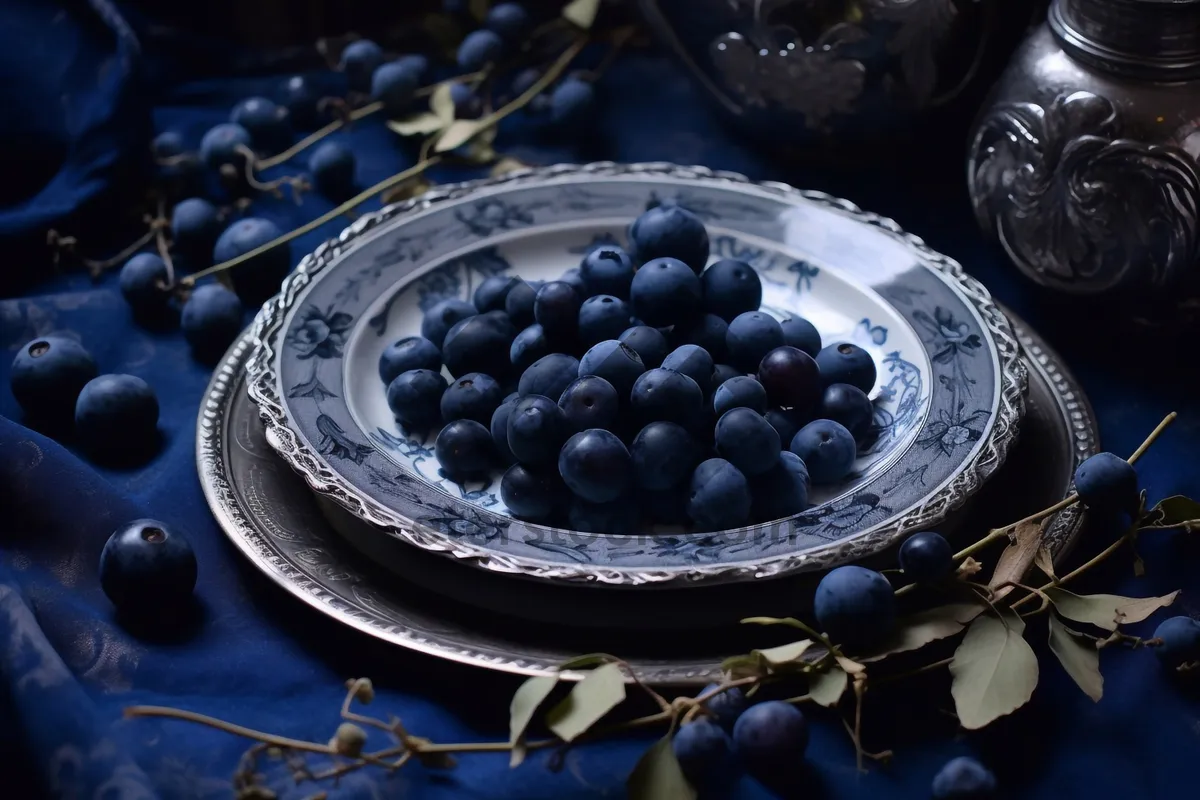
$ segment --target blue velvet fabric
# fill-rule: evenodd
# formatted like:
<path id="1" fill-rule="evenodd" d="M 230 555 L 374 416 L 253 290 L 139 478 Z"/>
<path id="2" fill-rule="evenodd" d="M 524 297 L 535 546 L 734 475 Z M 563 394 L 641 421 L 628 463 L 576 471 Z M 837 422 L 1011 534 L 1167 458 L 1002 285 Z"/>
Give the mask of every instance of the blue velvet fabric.
<path id="1" fill-rule="evenodd" d="M 517 680 L 405 653 L 343 629 L 284 595 L 246 564 L 217 527 L 203 499 L 194 464 L 193 428 L 209 370 L 191 359 L 178 331 L 155 332 L 133 325 L 112 273 L 95 283 L 75 272 L 51 276 L 42 259 L 6 262 L 0 270 L 19 272 L 34 288 L 0 302 L 0 383 L 6 386 L 11 356 L 21 344 L 42 333 L 65 332 L 86 342 L 104 371 L 140 374 L 157 389 L 164 443 L 152 463 L 121 471 L 96 467 L 77 455 L 68 436 L 54 440 L 25 427 L 10 392 L 0 388 L 0 750 L 7 796 L 221 798 L 230 796 L 229 779 L 246 741 L 181 722 L 122 719 L 121 709 L 136 702 L 183 707 L 285 735 L 321 740 L 332 734 L 345 678 L 367 674 L 379 688 L 378 706 L 402 716 L 410 730 L 441 742 L 505 738 L 508 699 Z M 1126 335 L 1035 297 L 975 229 L 964 194 L 958 133 L 924 148 L 881 153 L 876 165 L 787 167 L 726 134 L 683 72 L 662 54 L 642 52 L 620 59 L 600 84 L 604 112 L 586 136 L 562 143 L 518 118 L 506 124 L 496 146 L 532 163 L 599 159 L 695 163 L 832 191 L 889 216 L 959 260 L 1061 348 L 1091 394 L 1107 448 L 1128 454 L 1169 409 L 1183 416 L 1138 468 L 1153 497 L 1200 491 L 1193 464 L 1200 440 L 1196 408 L 1187 391 L 1196 365 L 1176 343 L 1135 347 Z M 991 731 L 963 737 L 937 708 L 951 708 L 944 677 L 932 677 L 921 699 L 881 695 L 868 720 L 868 745 L 895 749 L 895 763 L 857 775 L 849 741 L 833 715 L 816 714 L 805 796 L 838 798 L 927 797 L 934 772 L 949 757 L 974 751 L 996 768 L 1007 796 L 1024 798 L 1177 797 L 1191 795 L 1200 702 L 1165 678 L 1148 652 L 1104 652 L 1105 698 L 1096 705 L 1082 695 L 1043 649 L 1042 676 L 1033 704 Z M 71 157 L 43 187 L 0 203 L 0 242 L 28 242 L 120 185 L 120 164 L 140 159 L 148 130 L 180 130 L 191 146 L 243 96 L 271 91 L 279 78 L 220 78 L 150 93 L 137 89 L 136 43 L 95 10 L 106 4 L 8 1 L 0 57 L 0 103 L 6 110 L 35 108 L 34 88 L 48 105 L 25 119 L 14 113 L 0 122 L 0 152 L 41 137 L 64 142 Z M 504 755 L 467 755 L 451 774 L 412 767 L 390 778 L 369 770 L 344 779 L 329 797 L 511 798 L 517 800 L 614 797 L 648 739 L 632 738 L 578 747 L 558 774 L 537 757 L 511 771 Z M 167 641 L 135 636 L 116 622 L 95 570 L 102 545 L 116 526 L 142 515 L 161 519 L 190 537 L 197 551 L 202 618 L 194 629 Z M 1126 562 L 1098 574 L 1089 586 L 1138 595 L 1184 589 L 1178 608 L 1195 614 L 1200 583 L 1196 541 L 1177 533 L 1143 538 L 1148 577 L 1134 581 Z M 336 136 L 358 153 L 358 184 L 366 186 L 412 163 L 412 153 L 375 121 Z M 311 195 L 302 206 L 267 199 L 256 201 L 256 212 L 289 229 L 329 206 Z M 293 243 L 293 261 L 344 225 L 339 220 Z M 44 67 L 21 86 L 8 81 L 30 52 Z M 282 774 L 274 785 L 282 798 L 305 797 L 313 787 L 292 787 Z M 768 797 L 765 788 L 746 778 L 736 788 L 738 798 Z M 464 175 L 445 169 L 433 175 L 442 182 Z M 1080 548 L 1094 553 L 1103 544 L 1093 537 Z"/>

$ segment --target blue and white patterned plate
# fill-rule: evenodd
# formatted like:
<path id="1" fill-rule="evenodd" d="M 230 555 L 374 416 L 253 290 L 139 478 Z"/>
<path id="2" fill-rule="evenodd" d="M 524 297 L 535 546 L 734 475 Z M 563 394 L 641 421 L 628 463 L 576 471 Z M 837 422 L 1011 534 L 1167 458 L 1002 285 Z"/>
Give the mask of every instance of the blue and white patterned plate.
<path id="1" fill-rule="evenodd" d="M 641 585 L 753 579 L 833 566 L 877 552 L 912 530 L 934 525 L 967 500 L 1002 462 L 1022 419 L 1026 375 L 1012 330 L 987 293 L 957 265 L 888 221 L 829 196 L 775 184 L 755 184 L 738 175 L 663 164 L 598 164 L 523 171 L 500 179 L 450 186 L 363 218 L 304 260 L 255 320 L 256 347 L 247 364 L 249 393 L 262 413 L 270 443 L 314 488 L 390 536 L 488 569 L 565 581 Z M 377 375 L 378 354 L 392 341 L 419 331 L 421 311 L 446 297 L 468 298 L 480 280 L 500 272 L 536 279 L 555 278 L 598 243 L 621 241 L 626 226 L 649 202 L 676 201 L 706 220 L 716 257 L 744 258 L 761 273 L 765 308 L 780 318 L 797 312 L 816 323 L 828 343 L 851 340 L 870 350 L 880 369 L 873 396 L 880 434 L 847 482 L 813 498 L 816 506 L 793 519 L 718 533 L 645 532 L 635 536 L 588 534 L 529 524 L 510 518 L 498 496 L 499 473 L 473 485 L 457 485 L 440 476 L 430 438 L 418 439 L 396 425 Z"/>

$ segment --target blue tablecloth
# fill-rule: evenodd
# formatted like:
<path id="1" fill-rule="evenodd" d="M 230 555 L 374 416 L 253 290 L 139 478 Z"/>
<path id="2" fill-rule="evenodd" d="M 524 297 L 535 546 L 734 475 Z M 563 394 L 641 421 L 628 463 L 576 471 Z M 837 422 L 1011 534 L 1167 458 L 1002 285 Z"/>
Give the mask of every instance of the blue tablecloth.
<path id="1" fill-rule="evenodd" d="M 34 167 L 21 157 L 40 138 L 66 143 L 73 166 L 35 197 L 19 193 L 0 204 L 0 231 L 7 255 L 0 274 L 29 288 L 0 302 L 0 383 L 7 385 L 10 355 L 31 337 L 61 330 L 82 338 L 105 371 L 140 374 L 158 390 L 164 444 L 152 463 L 120 471 L 96 467 L 76 456 L 68 439 L 56 441 L 20 426 L 21 414 L 8 391 L 0 388 L 0 755 L 7 797 L 229 797 L 229 780 L 246 741 L 185 723 L 121 719 L 121 708 L 137 703 L 173 705 L 281 734 L 321 740 L 332 734 L 346 677 L 371 676 L 379 690 L 378 705 L 401 715 L 411 730 L 440 742 L 505 738 L 508 699 L 517 681 L 392 649 L 349 632 L 285 596 L 239 558 L 208 512 L 195 471 L 193 429 L 209 369 L 193 361 L 178 332 L 151 332 L 133 324 L 111 274 L 94 283 L 77 272 L 52 273 L 40 248 L 47 226 L 106 197 L 110 213 L 79 222 L 99 246 L 114 245 L 125 221 L 111 190 L 134 194 L 127 158 L 151 130 L 179 129 L 191 145 L 241 97 L 273 90 L 278 76 L 211 80 L 154 88 L 154 75 L 136 76 L 137 43 L 96 11 L 108 4 L 13 2 L 0 54 L 0 73 L 11 77 L 29 52 L 40 66 L 73 59 L 66 69 L 36 74 L 37 92 L 0 79 L 7 121 L 0 125 L 0 151 L 6 155 L 6 182 Z M 1138 468 L 1153 497 L 1200 491 L 1193 460 L 1200 447 L 1195 404 L 1187 392 L 1197 366 L 1183 340 L 1136 346 L 1125 335 L 1037 300 L 975 229 L 966 200 L 957 144 L 882 154 L 884 165 L 853 168 L 785 167 L 724 132 L 684 73 L 662 54 L 639 52 L 621 58 L 601 82 L 603 112 L 588 136 L 572 143 L 554 141 L 519 120 L 506 126 L 497 147 L 532 163 L 604 159 L 692 163 L 829 190 L 892 217 L 962 263 L 1061 348 L 1095 403 L 1106 447 L 1127 454 L 1171 408 L 1183 416 Z M 1032 705 L 983 734 L 960 737 L 933 709 L 951 707 L 944 685 L 935 682 L 928 695 L 869 715 L 871 743 L 897 752 L 894 765 L 856 774 L 852 749 L 835 718 L 818 714 L 809 755 L 815 796 L 836 798 L 927 797 L 932 774 L 950 756 L 976 751 L 995 768 L 1010 798 L 1185 797 L 1200 744 L 1200 702 L 1167 681 L 1147 652 L 1105 652 L 1105 699 L 1093 705 L 1048 658 Z M 113 529 L 138 516 L 153 516 L 188 534 L 198 554 L 204 619 L 195 631 L 172 642 L 135 637 L 118 625 L 97 581 L 97 558 Z M 466 756 L 451 774 L 411 767 L 389 778 L 367 769 L 343 780 L 330 797 L 510 798 L 520 800 L 621 796 L 622 780 L 650 739 L 632 738 L 579 747 L 557 775 L 539 757 L 512 771 L 503 755 Z M 1194 613 L 1200 585 L 1196 542 L 1180 534 L 1143 539 L 1149 577 L 1135 582 L 1126 563 L 1105 570 L 1091 585 L 1138 595 L 1185 589 L 1178 607 Z M 412 163 L 412 153 L 376 121 L 337 136 L 358 154 L 358 183 L 368 185 Z M 288 201 L 257 200 L 254 209 L 288 229 L 329 207 L 312 194 L 299 209 Z M 336 221 L 292 244 L 294 261 L 343 226 Z M 766 797 L 764 789 L 747 778 L 738 786 L 738 797 Z M 284 797 L 306 797 L 312 786 L 288 789 L 277 787 Z"/>

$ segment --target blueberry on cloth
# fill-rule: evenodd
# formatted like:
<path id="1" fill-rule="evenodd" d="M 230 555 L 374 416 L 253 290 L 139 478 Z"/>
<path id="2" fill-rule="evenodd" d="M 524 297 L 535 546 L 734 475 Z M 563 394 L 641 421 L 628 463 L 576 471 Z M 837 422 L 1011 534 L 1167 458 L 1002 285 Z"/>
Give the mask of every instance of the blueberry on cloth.
<path id="1" fill-rule="evenodd" d="M 116 530 L 105 543 L 99 559 L 99 576 L 102 589 L 111 602 L 121 610 L 146 611 L 163 606 L 178 606 L 192 595 L 197 577 L 197 562 L 189 540 L 162 522 L 150 519 L 138 519 Z"/>
<path id="2" fill-rule="evenodd" d="M 260 305 L 280 290 L 280 285 L 290 270 L 291 264 L 290 246 L 286 242 L 266 250 L 233 268 L 229 272 L 235 291 L 245 304 L 252 306 Z M 283 233 L 275 223 L 263 218 L 250 217 L 233 222 L 220 236 L 213 248 L 213 261 L 219 264 L 244 255 L 281 237 Z"/>
<path id="3" fill-rule="evenodd" d="M 236 294 L 221 284 L 209 283 L 196 287 L 182 307 L 180 322 L 182 333 L 196 357 L 203 361 L 209 361 L 221 355 L 237 338 L 243 327 L 244 305 Z"/>
<path id="4" fill-rule="evenodd" d="M 349 43 L 343 50 L 340 59 L 339 68 L 346 74 L 349 87 L 352 91 L 361 92 L 370 91 L 372 78 L 375 71 L 385 61 L 385 56 L 381 47 L 371 40 L 363 39 Z"/>
<path id="5" fill-rule="evenodd" d="M 127 453 L 145 454 L 158 440 L 157 424 L 159 415 L 159 404 L 153 389 L 141 378 L 126 374 L 106 374 L 94 378 L 84 386 L 77 400 L 75 410 L 75 430 L 81 445 L 94 457 L 113 460 Z"/>
<path id="6" fill-rule="evenodd" d="M 972 757 L 958 757 L 945 764 L 932 781 L 931 794 L 933 800 L 987 800 L 995 796 L 996 782 L 993 773 Z"/>
<path id="7" fill-rule="evenodd" d="M 12 363 L 10 374 L 10 387 L 14 398 L 29 417 L 50 419 L 72 416 L 81 391 L 98 373 L 96 362 L 88 351 L 77 341 L 63 335 L 51 334 L 28 342 L 19 349 Z"/>

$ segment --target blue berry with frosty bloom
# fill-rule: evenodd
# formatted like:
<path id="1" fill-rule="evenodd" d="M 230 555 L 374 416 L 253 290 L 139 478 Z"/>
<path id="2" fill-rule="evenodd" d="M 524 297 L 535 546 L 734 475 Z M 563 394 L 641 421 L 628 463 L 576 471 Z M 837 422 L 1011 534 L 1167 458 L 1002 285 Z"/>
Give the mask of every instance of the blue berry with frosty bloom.
<path id="1" fill-rule="evenodd" d="M 675 325 L 672 332 L 672 340 L 679 344 L 693 344 L 707 351 L 715 362 L 722 362 L 727 356 L 726 336 L 729 325 L 721 318 L 712 314 L 701 314 L 688 321 Z"/>
<path id="2" fill-rule="evenodd" d="M 677 347 L 663 360 L 662 369 L 673 371 L 688 376 L 707 394 L 707 387 L 711 386 L 715 365 L 711 355 L 704 349 L 696 345 L 689 344 Z"/>
<path id="3" fill-rule="evenodd" d="M 700 276 L 704 295 L 704 310 L 721 318 L 728 323 L 743 313 L 758 311 L 762 300 L 762 283 L 757 271 L 744 261 L 733 259 L 722 259 L 709 266 Z"/>
<path id="4" fill-rule="evenodd" d="M 522 396 L 508 418 L 508 438 L 509 448 L 518 462 L 530 466 L 550 466 L 556 463 L 568 432 L 566 421 L 559 406 L 548 397 L 537 395 Z"/>
<path id="5" fill-rule="evenodd" d="M 450 88 L 450 98 L 454 106 L 454 113 L 455 119 L 475 119 L 482 115 L 483 104 L 482 99 L 474 88 L 463 83 L 453 83 Z"/>
<path id="6" fill-rule="evenodd" d="M 278 292 L 282 282 L 290 270 L 291 264 L 290 245 L 284 243 L 264 251 L 229 271 L 237 295 L 248 305 L 257 306 Z M 221 234 L 213 248 L 213 261 L 219 264 L 246 254 L 281 237 L 283 233 L 275 223 L 263 218 L 249 217 L 234 222 Z"/>
<path id="7" fill-rule="evenodd" d="M 809 735 L 807 720 L 801 711 L 793 705 L 780 701 L 767 701 L 752 706 L 741 714 L 733 728 L 733 742 L 740 761 L 751 775 L 769 782 L 797 771 L 808 745 Z"/>
<path id="8" fill-rule="evenodd" d="M 682 261 L 698 276 L 707 264 L 710 250 L 709 236 L 702 221 L 694 214 L 678 205 L 670 204 L 661 204 L 645 211 L 634 220 L 629 229 L 630 242 L 637 259 L 643 263 L 657 258 L 668 257 Z"/>
<path id="9" fill-rule="evenodd" d="M 342 52 L 339 67 L 346 75 L 349 87 L 353 92 L 368 92 L 371 88 L 372 77 L 378 67 L 384 63 L 385 55 L 381 47 L 371 40 L 363 39 L 349 43 Z"/>
<path id="10" fill-rule="evenodd" d="M 429 369 L 418 368 L 403 372 L 389 383 L 386 396 L 388 405 L 398 421 L 407 429 L 414 431 L 423 431 L 442 423 L 441 400 L 448 384 L 444 376 L 439 372 Z"/>
<path id="11" fill-rule="evenodd" d="M 657 421 L 646 425 L 633 440 L 630 450 L 634 482 L 641 489 L 654 492 L 663 491 L 681 486 L 690 478 L 701 458 L 701 448 L 692 436 L 684 427 L 672 422 Z"/>
<path id="12" fill-rule="evenodd" d="M 510 94 L 514 97 L 522 95 L 533 87 L 536 82 L 541 78 L 541 71 L 534 67 L 528 67 L 514 74 L 510 87 Z"/>
<path id="13" fill-rule="evenodd" d="M 816 420 L 804 426 L 794 437 L 788 448 L 803 460 L 808 468 L 814 485 L 826 485 L 836 483 L 847 477 L 853 470 L 856 457 L 856 445 L 853 435 L 843 426 L 831 420 Z"/>
<path id="14" fill-rule="evenodd" d="M 859 566 L 850 565 L 833 569 L 818 584 L 814 600 L 814 612 L 821 630 L 830 636 L 835 643 L 859 650 L 868 650 L 882 644 L 895 629 L 896 609 L 893 587 L 882 574 Z"/>
<path id="15" fill-rule="evenodd" d="M 827 386 L 823 393 L 819 411 L 819 417 L 832 420 L 841 424 L 860 440 L 871 432 L 874 416 L 874 408 L 869 398 L 861 389 L 849 384 L 838 383 Z"/>
<path id="16" fill-rule="evenodd" d="M 429 69 L 429 61 L 426 56 L 419 54 L 409 54 L 398 57 L 396 62 L 413 74 L 418 83 L 424 80 Z"/>
<path id="17" fill-rule="evenodd" d="M 740 687 L 734 687 L 721 692 L 710 697 L 702 704 L 713 716 L 718 724 L 727 731 L 731 732 L 738 718 L 753 704 Z M 719 684 L 711 683 L 704 687 L 696 696 L 700 698 L 718 688 Z"/>
<path id="18" fill-rule="evenodd" d="M 712 395 L 727 381 L 737 377 L 746 377 L 745 373 L 730 365 L 726 364 L 715 364 L 713 370 L 712 379 L 706 393 Z"/>
<path id="19" fill-rule="evenodd" d="M 314 185 L 326 197 L 335 201 L 342 201 L 354 194 L 356 161 L 354 154 L 350 149 L 336 142 L 323 142 L 315 149 L 309 159 L 308 168 L 313 177 Z"/>
<path id="20" fill-rule="evenodd" d="M 310 129 L 316 127 L 320 118 L 318 104 L 321 98 L 321 92 L 312 79 L 303 75 L 294 75 L 285 80 L 278 93 L 280 105 L 287 109 L 288 118 L 293 126 L 303 129 Z"/>
<path id="21" fill-rule="evenodd" d="M 150 519 L 138 519 L 123 526 L 114 532 L 105 543 L 99 559 L 99 578 L 102 589 L 113 605 L 123 612 L 139 614 L 152 612 L 163 607 L 177 608 L 192 596 L 197 577 L 197 561 L 192 547 L 187 538 L 163 522 Z"/>
<path id="22" fill-rule="evenodd" d="M 505 298 L 505 311 L 518 329 L 534 324 L 536 320 L 535 315 L 536 295 L 542 284 L 520 280 L 510 289 Z"/>
<path id="23" fill-rule="evenodd" d="M 572 268 L 565 271 L 559 280 L 571 286 L 575 291 L 581 302 L 591 295 L 583 278 L 580 268 Z"/>
<path id="24" fill-rule="evenodd" d="M 168 274 L 166 266 L 161 257 L 152 253 L 141 253 L 128 260 L 120 271 L 118 284 L 122 295 L 137 318 L 153 316 L 166 310 L 171 295 L 166 288 L 168 281 Z"/>
<path id="25" fill-rule="evenodd" d="M 992 772 L 975 759 L 968 757 L 958 757 L 948 762 L 937 774 L 932 782 L 931 793 L 933 800 L 989 800 L 995 797 L 996 787 L 996 780 Z"/>
<path id="26" fill-rule="evenodd" d="M 616 339 L 632 324 L 632 312 L 628 304 L 615 296 L 607 295 L 596 295 L 583 302 L 580 309 L 578 331 L 580 344 L 584 347 L 590 347 L 604 340 Z"/>
<path id="27" fill-rule="evenodd" d="M 791 451 L 782 451 L 776 464 L 770 470 L 756 477 L 752 485 L 752 513 L 757 520 L 764 522 L 787 518 L 803 512 L 808 509 L 808 496 L 811 485 L 811 480 L 804 462 Z"/>
<path id="28" fill-rule="evenodd" d="M 182 134 L 176 131 L 165 131 L 156 135 L 152 141 L 151 148 L 154 158 L 165 159 L 180 155 L 185 151 L 184 140 Z"/>
<path id="29" fill-rule="evenodd" d="M 586 286 L 588 295 L 609 295 L 625 300 L 629 299 L 631 286 L 635 272 L 632 260 L 625 250 L 615 245 L 605 245 L 592 250 L 583 257 L 579 268 L 580 274 Z"/>
<path id="30" fill-rule="evenodd" d="M 765 418 L 776 430 L 780 436 L 781 443 L 790 447 L 791 442 L 802 426 L 802 419 L 796 412 L 782 409 L 768 409 L 765 414 Z"/>
<path id="31" fill-rule="evenodd" d="M 750 408 L 739 407 L 731 410 L 721 416 L 717 423 L 715 434 L 716 448 L 719 455 L 731 463 L 747 476 L 758 476 L 768 471 L 779 462 L 781 446 L 777 432 L 763 416 Z"/>
<path id="32" fill-rule="evenodd" d="M 1123 512 L 1131 515 L 1136 513 L 1140 503 L 1137 473 L 1132 465 L 1120 457 L 1110 452 L 1102 452 L 1088 458 L 1077 468 L 1074 478 L 1076 492 L 1088 509 L 1104 515 L 1115 515 Z"/>
<path id="33" fill-rule="evenodd" d="M 509 358 L 512 365 L 519 372 L 523 372 L 534 363 L 552 352 L 544 331 L 541 325 L 534 324 L 521 331 L 514 339 L 510 347 Z"/>
<path id="34" fill-rule="evenodd" d="M 1200 622 L 1188 616 L 1175 616 L 1163 621 L 1154 631 L 1153 638 L 1161 640 L 1161 644 L 1154 648 L 1154 653 L 1165 667 L 1174 669 L 1184 664 L 1200 661 Z"/>
<path id="35" fill-rule="evenodd" d="M 728 363 L 748 373 L 756 372 L 762 360 L 768 353 L 784 344 L 782 329 L 779 322 L 765 312 L 751 311 L 738 315 L 729 324 L 726 337 Z"/>
<path id="36" fill-rule="evenodd" d="M 236 339 L 243 328 L 244 306 L 237 294 L 218 283 L 209 283 L 196 287 L 182 307 L 180 322 L 182 332 L 194 355 L 202 361 L 210 361 L 220 356 Z"/>
<path id="37" fill-rule="evenodd" d="M 210 202 L 204 198 L 194 197 L 182 200 L 173 207 L 171 214 L 171 234 L 173 247 L 185 256 L 191 266 L 204 266 L 209 265 L 214 245 L 221 233 L 221 222 L 219 210 Z"/>
<path id="38" fill-rule="evenodd" d="M 87 383 L 80 393 L 75 405 L 75 432 L 81 444 L 92 456 L 107 459 L 122 457 L 126 452 L 145 453 L 158 439 L 157 425 L 159 414 L 159 404 L 153 389 L 141 377 L 125 374 L 108 374 L 98 376 Z"/>
<path id="39" fill-rule="evenodd" d="M 766 391 L 760 382 L 749 376 L 735 376 L 721 384 L 713 395 L 713 410 L 718 417 L 735 408 L 745 408 L 750 409 L 759 414 L 765 414 L 767 410 L 767 398 Z"/>
<path id="40" fill-rule="evenodd" d="M 692 319 L 699 310 L 702 299 L 702 292 L 699 279 L 689 266 L 676 258 L 663 257 L 644 262 L 634 275 L 630 289 L 630 300 L 634 314 L 648 326 L 663 327 L 684 323 Z"/>
<path id="41" fill-rule="evenodd" d="M 628 398 L 637 379 L 646 371 L 638 353 L 630 347 L 615 339 L 611 339 L 596 344 L 585 353 L 579 363 L 579 376 L 594 375 L 603 378 L 612 385 L 621 398 Z"/>
<path id="42" fill-rule="evenodd" d="M 530 26 L 530 17 L 524 7 L 517 3 L 511 2 L 506 2 L 495 5 L 488 11 L 484 23 L 485 27 L 493 31 L 506 40 L 517 43 L 528 31 Z"/>
<path id="43" fill-rule="evenodd" d="M 827 346 L 818 353 L 816 359 L 823 382 L 827 386 L 838 383 L 850 384 L 869 394 L 874 387 L 877 373 L 875 364 L 869 352 L 855 344 L 843 342 Z"/>
<path id="44" fill-rule="evenodd" d="M 637 352 L 646 370 L 659 368 L 671 349 L 666 336 L 658 329 L 643 325 L 638 325 L 627 329 L 620 334 L 619 341 Z"/>
<path id="45" fill-rule="evenodd" d="M 600 504 L 615 501 L 626 492 L 630 484 L 630 455 L 628 449 L 615 434 L 603 429 L 589 429 L 573 435 L 564 445 L 558 459 L 558 470 L 569 489 L 577 496 L 588 502 Z"/>
<path id="46" fill-rule="evenodd" d="M 230 122 L 240 125 L 250 134 L 251 142 L 255 149 L 266 152 L 274 152 L 286 147 L 291 136 L 291 132 L 286 110 L 266 97 L 250 97 L 239 102 L 231 111 Z"/>
<path id="47" fill-rule="evenodd" d="M 749 520 L 752 502 L 750 488 L 746 478 L 732 463 L 720 458 L 712 458 L 701 463 L 695 470 L 690 480 L 687 508 L 688 516 L 700 530 L 712 531 L 740 527 Z"/>
<path id="48" fill-rule="evenodd" d="M 562 281 L 553 281 L 544 284 L 536 291 L 533 311 L 536 322 L 542 326 L 548 337 L 559 342 L 572 342 L 577 335 L 579 312 L 583 299 L 570 284 Z"/>
<path id="49" fill-rule="evenodd" d="M 512 289 L 521 283 L 521 279 L 514 276 L 502 274 L 496 274 L 485 278 L 475 290 L 472 299 L 477 310 L 481 313 L 492 311 L 505 311 L 507 296 Z"/>
<path id="50" fill-rule="evenodd" d="M 900 566 L 907 577 L 919 583 L 933 583 L 949 577 L 954 571 L 953 551 L 948 541 L 939 533 L 928 531 L 913 534 L 902 544 L 898 555 Z"/>
<path id="51" fill-rule="evenodd" d="M 793 409 L 799 415 L 807 415 L 820 404 L 822 389 L 822 377 L 815 360 L 799 349 L 784 345 L 773 349 L 764 356 L 758 366 L 757 375 L 766 390 L 769 401 L 776 407 Z"/>
<path id="52" fill-rule="evenodd" d="M 726 788 L 737 778 L 738 766 L 730 736 L 720 725 L 704 716 L 681 725 L 672 738 L 672 749 L 681 770 L 690 785 L 710 791 Z"/>
<path id="53" fill-rule="evenodd" d="M 592 503 L 578 497 L 572 497 L 568 514 L 568 522 L 570 529 L 577 531 L 618 535 L 638 532 L 639 520 L 639 510 L 637 504 L 625 497 L 609 503 Z"/>
<path id="54" fill-rule="evenodd" d="M 822 338 L 817 328 L 809 321 L 801 317 L 792 317 L 781 322 L 780 324 L 785 345 L 797 348 L 815 359 L 822 348 Z"/>
<path id="55" fill-rule="evenodd" d="M 51 334 L 29 341 L 19 349 L 12 363 L 10 374 L 10 387 L 14 397 L 27 416 L 37 418 L 68 418 L 73 414 L 79 393 L 98 373 L 96 362 L 91 355 L 79 342 L 62 335 Z"/>
<path id="56" fill-rule="evenodd" d="M 454 380 L 442 395 L 440 403 L 442 418 L 447 423 L 460 419 L 471 419 L 489 426 L 494 413 L 503 400 L 503 392 L 498 382 L 489 375 L 481 373 L 471 373 Z"/>
<path id="57" fill-rule="evenodd" d="M 601 429 L 612 430 L 617 424 L 621 407 L 620 395 L 610 382 L 596 375 L 589 375 L 579 378 L 570 384 L 562 394 L 558 402 L 571 432 L 579 432 L 590 429 Z"/>
<path id="58" fill-rule="evenodd" d="M 512 464 L 502 477 L 500 484 L 501 499 L 512 514 L 521 520 L 541 522 L 551 519 L 567 502 L 567 493 L 561 478 L 553 469 L 535 469 L 519 464 Z"/>
<path id="59" fill-rule="evenodd" d="M 510 349 L 515 333 L 507 315 L 502 312 L 489 312 L 468 317 L 455 324 L 446 335 L 442 348 L 443 362 L 452 376 L 460 376 L 476 372 L 498 375 L 508 365 Z"/>
<path id="60" fill-rule="evenodd" d="M 529 395 L 540 395 L 551 398 L 559 398 L 563 393 L 579 376 L 579 361 L 568 354 L 553 353 L 533 363 L 521 376 L 518 385 L 518 393 L 523 397 Z"/>
<path id="61" fill-rule="evenodd" d="M 414 369 L 424 369 L 437 372 L 441 369 L 442 363 L 440 350 L 429 340 L 419 336 L 411 336 L 400 339 L 388 346 L 381 354 L 378 366 L 379 375 L 385 385 L 390 384 L 393 379 L 403 372 Z"/>
<path id="62" fill-rule="evenodd" d="M 479 29 L 468 34 L 462 41 L 458 49 L 456 57 L 458 66 L 465 72 L 475 72 L 483 69 L 487 64 L 497 62 L 502 56 L 505 49 L 503 40 L 496 32 L 486 29 Z"/>
<path id="63" fill-rule="evenodd" d="M 490 431 L 477 421 L 469 419 L 458 419 L 447 424 L 439 433 L 435 441 L 434 451 L 442 471 L 448 477 L 459 482 L 470 477 L 486 472 L 492 465 L 495 453 Z"/>
<path id="64" fill-rule="evenodd" d="M 243 126 L 233 123 L 221 123 L 209 129 L 202 138 L 200 146 L 200 157 L 209 168 L 214 170 L 226 165 L 233 165 L 240 173 L 247 158 L 241 148 L 250 148 L 252 140 L 250 134 Z"/>
<path id="65" fill-rule="evenodd" d="M 422 318 L 421 335 L 432 342 L 440 349 L 443 345 L 448 332 L 460 321 L 479 313 L 473 304 L 457 298 L 451 298 L 439 302 L 427 311 Z"/>
<path id="66" fill-rule="evenodd" d="M 519 399 L 515 396 L 508 396 L 495 411 L 490 421 L 489 428 L 498 455 L 502 464 L 513 464 L 516 460 L 508 443 L 508 421 Z"/>
<path id="67" fill-rule="evenodd" d="M 674 422 L 692 431 L 703 417 L 704 405 L 704 395 L 696 382 L 684 374 L 661 368 L 647 371 L 636 380 L 630 395 L 630 401 L 634 416 L 643 425 L 657 421 Z"/>
<path id="68" fill-rule="evenodd" d="M 595 103 L 595 90 L 591 82 L 573 77 L 566 77 L 552 91 L 549 98 L 551 121 L 562 128 L 571 129 L 577 128 L 589 120 Z"/>
<path id="69" fill-rule="evenodd" d="M 384 113 L 391 118 L 403 115 L 411 106 L 415 92 L 419 88 L 417 75 L 402 63 L 393 61 L 382 64 L 375 69 L 371 79 L 371 97 L 382 104 Z"/>

